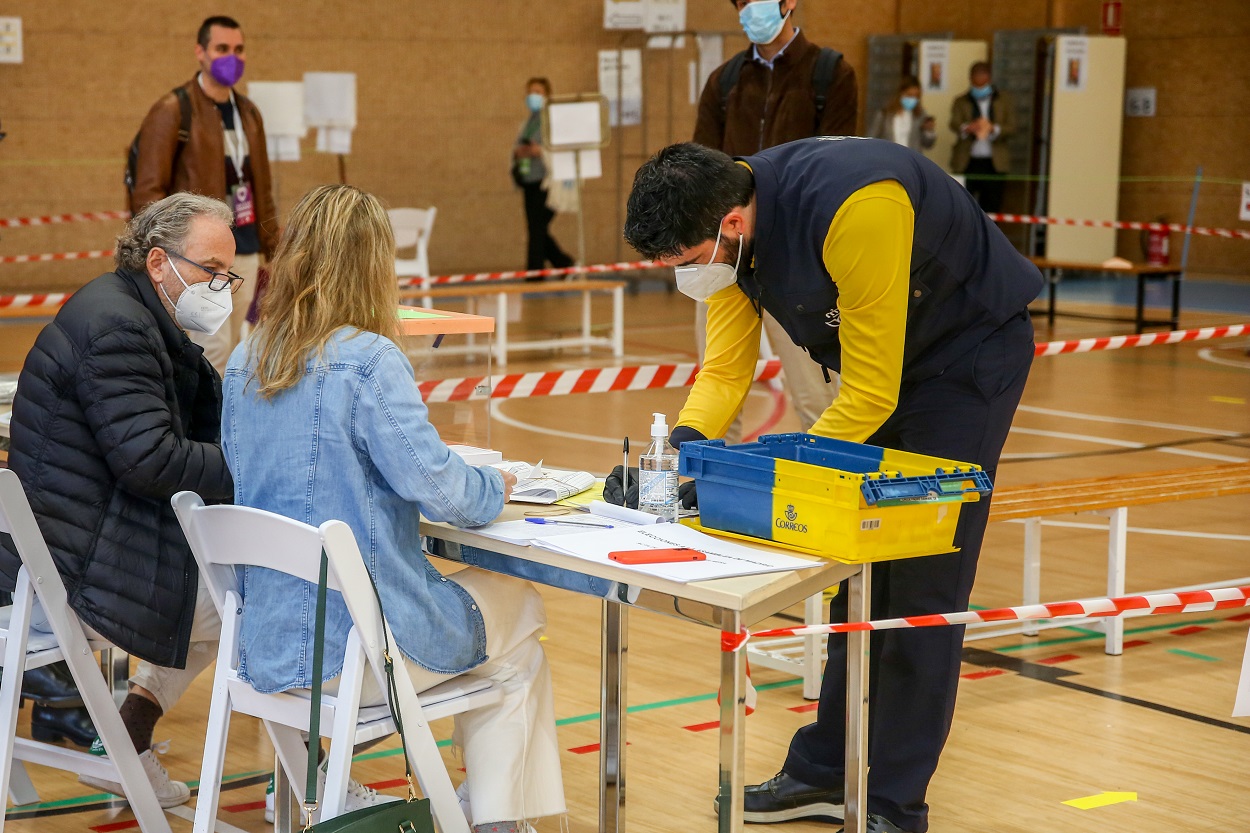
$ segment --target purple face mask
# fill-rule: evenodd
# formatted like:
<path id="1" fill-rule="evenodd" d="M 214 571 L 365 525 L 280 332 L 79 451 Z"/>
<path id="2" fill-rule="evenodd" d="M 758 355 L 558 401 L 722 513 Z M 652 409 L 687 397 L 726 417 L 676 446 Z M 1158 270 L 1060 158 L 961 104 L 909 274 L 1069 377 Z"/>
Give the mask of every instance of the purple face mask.
<path id="1" fill-rule="evenodd" d="M 214 59 L 210 66 L 210 73 L 217 82 L 227 87 L 232 87 L 237 83 L 244 73 L 244 61 L 236 55 L 226 55 Z"/>

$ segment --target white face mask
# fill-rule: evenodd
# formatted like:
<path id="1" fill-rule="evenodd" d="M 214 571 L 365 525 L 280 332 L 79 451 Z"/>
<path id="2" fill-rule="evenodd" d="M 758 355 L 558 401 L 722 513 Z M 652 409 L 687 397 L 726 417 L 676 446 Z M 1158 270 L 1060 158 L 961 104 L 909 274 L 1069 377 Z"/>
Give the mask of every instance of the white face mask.
<path id="1" fill-rule="evenodd" d="M 200 332 L 209 335 L 215 334 L 230 316 L 232 311 L 232 295 L 228 286 L 219 291 L 212 291 L 207 281 L 191 285 L 187 285 L 170 257 L 169 264 L 185 288 L 175 305 L 175 322 L 185 330 Z M 161 283 L 161 290 L 167 301 L 173 302 Z"/>
<path id="2" fill-rule="evenodd" d="M 734 285 L 737 281 L 737 271 L 742 255 L 742 239 L 740 235 L 737 259 L 733 267 L 726 263 L 716 262 L 716 256 L 721 238 L 721 231 L 718 227 L 716 242 L 709 263 L 680 266 L 675 268 L 677 288 L 683 294 L 697 301 L 705 301 L 721 290 Z"/>

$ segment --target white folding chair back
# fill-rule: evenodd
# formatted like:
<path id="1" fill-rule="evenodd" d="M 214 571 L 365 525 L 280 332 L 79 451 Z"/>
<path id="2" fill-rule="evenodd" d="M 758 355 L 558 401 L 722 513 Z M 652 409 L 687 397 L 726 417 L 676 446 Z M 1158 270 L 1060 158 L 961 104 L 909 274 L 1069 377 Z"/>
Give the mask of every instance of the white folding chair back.
<path id="1" fill-rule="evenodd" d="M 388 210 L 397 249 L 396 271 L 397 277 L 429 277 L 428 252 L 428 245 L 437 210 L 432 207 L 427 209 L 409 208 L 396 208 Z M 407 256 L 407 250 L 412 250 L 411 257 Z"/>
<path id="2" fill-rule="evenodd" d="M 80 622 L 68 604 L 67 594 L 15 472 L 0 469 L 0 531 L 9 533 L 22 561 L 11 606 L 3 611 L 0 634 L 4 673 L 0 688 L 0 733 L 13 741 L 0 747 L 0 784 L 19 804 L 39 800 L 20 761 L 25 761 L 120 783 L 143 833 L 169 833 L 169 825 L 142 767 L 92 652 L 110 647 L 105 640 L 89 640 Z M 101 757 L 16 736 L 15 726 L 24 670 L 65 660 L 108 754 Z M 54 631 L 51 635 L 29 631 L 34 599 L 38 598 Z M 0 813 L 0 832 L 5 824 Z"/>
<path id="3" fill-rule="evenodd" d="M 327 778 L 320 805 L 323 820 L 343 813 L 354 745 L 395 732 L 387 705 L 361 708 L 361 693 L 367 674 L 372 674 L 380 691 L 387 691 L 383 660 L 382 619 L 363 560 L 351 530 L 342 521 L 329 521 L 316 528 L 269 512 L 238 506 L 207 506 L 193 493 L 181 492 L 172 501 L 205 581 L 221 613 L 222 625 L 194 830 L 209 833 L 215 822 L 231 712 L 238 712 L 261 718 L 274 744 L 280 763 L 298 800 L 303 800 L 308 753 L 299 733 L 309 729 L 310 703 L 306 691 L 261 694 L 238 676 L 240 626 L 244 605 L 234 568 L 242 566 L 268 567 L 316 584 L 323 547 L 329 559 L 328 588 L 341 592 L 353 620 L 336 694 L 322 696 L 321 733 L 331 741 L 327 764 Z M 499 701 L 503 690 L 484 679 L 455 678 L 417 696 L 397 650 L 392 653 L 411 766 L 424 795 L 430 799 L 434 817 L 442 833 L 468 833 L 468 828 L 428 722 Z"/>

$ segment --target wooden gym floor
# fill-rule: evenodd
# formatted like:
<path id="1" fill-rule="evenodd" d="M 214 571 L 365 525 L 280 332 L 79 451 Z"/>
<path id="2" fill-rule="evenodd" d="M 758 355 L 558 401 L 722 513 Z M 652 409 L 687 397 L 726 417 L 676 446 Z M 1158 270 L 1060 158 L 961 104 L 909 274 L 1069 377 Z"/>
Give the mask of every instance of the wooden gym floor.
<path id="1" fill-rule="evenodd" d="M 933 833 L 1059 833 L 1094 830 L 1112 833 L 1247 829 L 1244 808 L 1250 796 L 1250 720 L 1230 717 L 1247 631 L 1247 617 L 1235 611 L 1131 620 L 1123 657 L 1106 657 L 1099 633 L 1075 628 L 969 643 L 955 725 L 929 795 Z M 999 484 L 1022 484 L 1250 460 L 1250 360 L 1245 339 L 1037 359 L 999 472 Z M 717 732 L 699 727 L 716 719 L 717 641 L 704 629 L 637 611 L 631 618 L 629 686 L 628 823 L 632 832 L 715 831 L 712 799 L 716 786 Z M 654 410 L 676 416 L 685 392 L 663 390 L 504 401 L 493 405 L 489 442 L 510 457 L 603 473 L 619 462 L 621 437 L 632 434 L 636 455 Z M 1231 579 L 1246 575 L 1250 559 L 1250 496 L 1163 505 L 1130 513 L 1129 592 Z M 545 589 L 549 620 L 547 646 L 552 666 L 571 831 L 595 831 L 597 755 L 583 748 L 598 742 L 598 602 Z M 1045 528 L 1043 600 L 1103 596 L 1106 536 L 1095 519 L 1069 517 Z M 9 810 L 9 829 L 19 833 L 123 830 L 131 814 L 60 773 L 31 767 L 45 804 Z M 693 360 L 692 305 L 679 295 L 645 292 L 627 298 L 626 365 Z M 813 718 L 796 680 L 756 668 L 761 706 L 748 722 L 747 779 L 755 783 L 777 772 L 793 731 Z M 232 727 L 221 822 L 248 832 L 266 830 L 260 807 L 273 756 L 255 721 L 239 717 Z M 988 532 L 973 603 L 987 608 L 1019 603 L 1022 526 L 997 523 Z M 173 740 L 164 762 L 175 778 L 197 779 L 210 681 L 206 674 L 158 727 L 157 740 Z M 547 332 L 577 327 L 577 298 L 527 299 L 517 329 Z M 402 769 L 393 742 L 364 754 L 352 774 L 398 795 Z M 798 428 L 765 386 L 758 386 L 746 407 L 745 428 L 778 432 Z M 611 365 L 611 356 L 601 352 L 517 355 L 507 372 Z M 454 412 L 445 407 L 432 410 L 442 431 L 486 443 L 484 404 Z M 39 328 L 34 322 L 0 324 L 0 371 L 16 370 Z M 1124 325 L 1061 319 L 1052 334 L 1041 323 L 1038 341 L 1125 332 Z M 475 375 L 484 367 L 467 359 L 419 365 L 421 378 Z M 1108 792 L 1136 793 L 1136 799 L 1083 811 L 1063 803 Z M 1238 314 L 1185 313 L 1184 327 L 1244 321 Z M 190 804 L 170 819 L 174 832 L 190 830 Z M 788 823 L 791 833 L 833 829 L 824 824 Z M 560 820 L 546 818 L 537 829 L 555 833 Z M 451 725 L 437 725 L 437 736 L 450 737 Z M 17 731 L 28 733 L 26 708 Z M 448 765 L 461 777 L 449 750 Z"/>

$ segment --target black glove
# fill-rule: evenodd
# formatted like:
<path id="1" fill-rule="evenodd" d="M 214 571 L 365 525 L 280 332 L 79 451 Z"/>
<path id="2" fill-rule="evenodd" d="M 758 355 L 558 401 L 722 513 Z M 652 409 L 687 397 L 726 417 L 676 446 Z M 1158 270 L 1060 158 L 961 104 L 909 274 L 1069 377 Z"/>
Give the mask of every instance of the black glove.
<path id="1" fill-rule="evenodd" d="M 606 502 L 617 505 L 623 505 L 633 509 L 638 509 L 638 467 L 629 467 L 629 475 L 628 494 L 623 494 L 623 467 L 618 464 L 606 478 L 603 493 L 603 497 Z"/>
<path id="2" fill-rule="evenodd" d="M 678 493 L 680 504 L 683 509 L 698 509 L 697 491 L 696 490 L 697 482 L 692 480 L 679 484 Z"/>
<path id="3" fill-rule="evenodd" d="M 679 425 L 671 432 L 669 440 L 670 445 L 676 449 L 680 449 L 682 443 L 690 441 L 701 441 L 709 439 L 696 429 L 687 426 Z"/>

